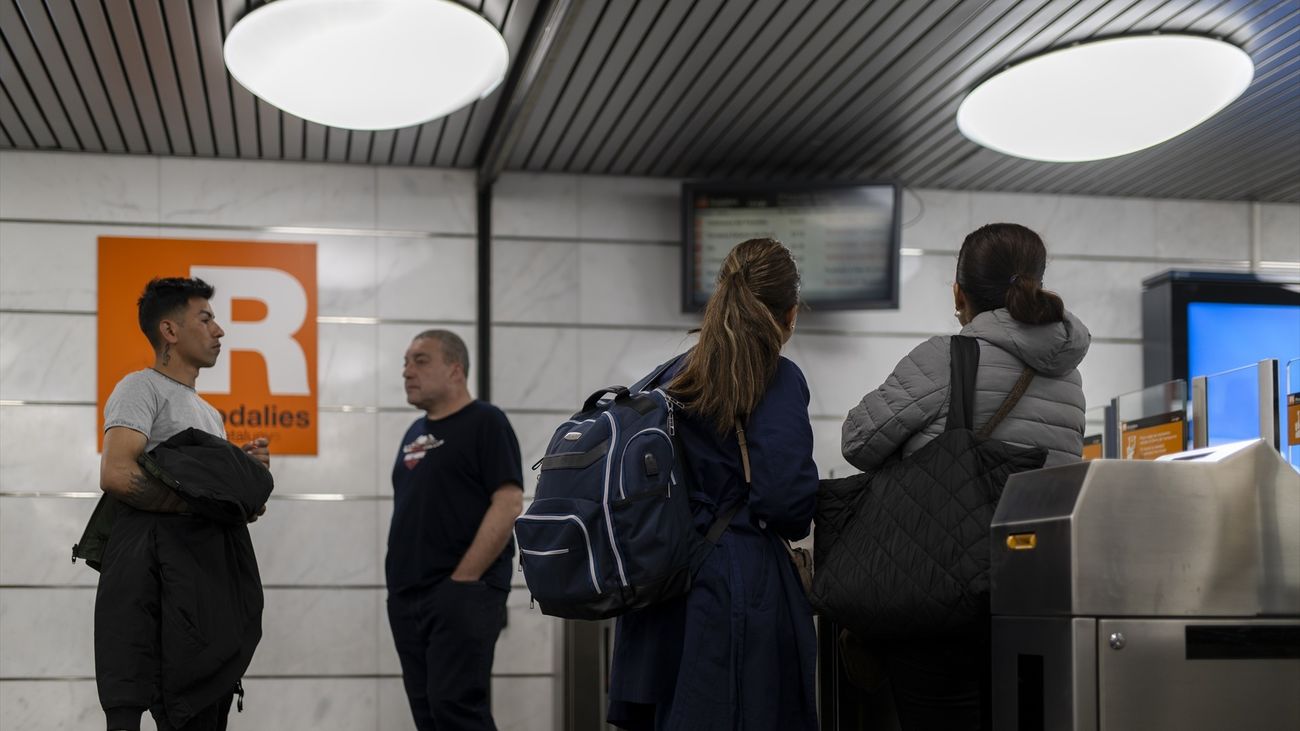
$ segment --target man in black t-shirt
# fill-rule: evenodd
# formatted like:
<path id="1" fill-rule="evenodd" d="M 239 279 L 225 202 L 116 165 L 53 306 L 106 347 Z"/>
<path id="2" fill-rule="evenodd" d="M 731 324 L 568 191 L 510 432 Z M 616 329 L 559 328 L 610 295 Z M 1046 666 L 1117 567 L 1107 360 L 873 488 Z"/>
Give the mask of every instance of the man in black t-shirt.
<path id="1" fill-rule="evenodd" d="M 522 469 L 518 442 L 506 417 L 497 407 L 471 398 L 467 387 L 468 353 L 463 340 L 447 330 L 430 330 L 417 335 L 405 353 L 403 375 L 408 402 L 427 413 L 408 428 L 393 469 L 394 505 L 386 562 L 389 619 L 403 672 L 404 685 L 419 731 L 495 731 L 490 702 L 490 680 L 495 644 L 504 623 L 513 552 L 512 523 L 522 510 Z"/>

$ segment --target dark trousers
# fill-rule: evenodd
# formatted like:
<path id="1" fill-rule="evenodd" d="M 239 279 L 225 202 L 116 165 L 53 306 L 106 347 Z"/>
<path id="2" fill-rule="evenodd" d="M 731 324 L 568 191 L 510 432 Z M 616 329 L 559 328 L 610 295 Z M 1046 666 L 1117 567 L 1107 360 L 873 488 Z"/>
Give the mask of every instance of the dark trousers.
<path id="1" fill-rule="evenodd" d="M 417 728 L 421 731 L 496 731 L 491 713 L 490 684 L 495 645 L 505 621 L 507 592 L 487 586 L 481 582 L 461 583 L 446 579 L 429 589 L 409 590 L 388 594 L 388 615 L 402 669 L 405 688 Z"/>
<path id="2" fill-rule="evenodd" d="M 226 731 L 228 718 L 233 698 L 233 694 L 225 696 L 220 700 L 204 709 L 187 722 L 183 727 L 174 726 L 167 719 L 166 713 L 161 704 L 150 709 L 156 723 L 158 731 Z"/>
<path id="3" fill-rule="evenodd" d="M 233 687 L 231 695 L 226 696 L 204 709 L 194 716 L 182 727 L 174 726 L 169 720 L 163 702 L 157 702 L 148 709 L 154 719 L 158 731 L 225 731 L 233 698 Z M 139 731 L 143 709 L 123 707 L 106 710 L 108 731 Z"/>
<path id="4" fill-rule="evenodd" d="M 991 646 L 987 627 L 953 639 L 893 644 L 884 652 L 884 662 L 901 728 L 905 731 L 986 731 L 991 728 Z"/>

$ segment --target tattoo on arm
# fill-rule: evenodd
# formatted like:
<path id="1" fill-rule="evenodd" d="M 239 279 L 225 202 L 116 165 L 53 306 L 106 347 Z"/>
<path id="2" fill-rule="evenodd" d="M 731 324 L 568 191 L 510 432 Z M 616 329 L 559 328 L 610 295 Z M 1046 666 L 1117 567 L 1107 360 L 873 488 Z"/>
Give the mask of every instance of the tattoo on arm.
<path id="1" fill-rule="evenodd" d="M 188 504 L 172 490 L 159 481 L 138 470 L 130 476 L 128 490 L 119 498 L 129 505 L 140 510 L 154 512 L 177 513 L 188 511 Z"/>

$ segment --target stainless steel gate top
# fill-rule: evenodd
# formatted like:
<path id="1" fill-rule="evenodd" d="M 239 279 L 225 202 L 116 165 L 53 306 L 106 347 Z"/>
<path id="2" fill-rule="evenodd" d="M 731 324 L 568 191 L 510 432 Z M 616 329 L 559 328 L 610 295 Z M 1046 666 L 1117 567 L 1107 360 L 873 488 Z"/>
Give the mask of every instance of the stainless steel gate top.
<path id="1" fill-rule="evenodd" d="M 1014 475 L 1008 482 L 992 523 L 991 560 L 992 610 L 995 615 L 1190 616 L 1214 617 L 1300 616 L 1300 476 L 1261 440 L 1216 462 L 1158 462 L 1101 460 Z"/>

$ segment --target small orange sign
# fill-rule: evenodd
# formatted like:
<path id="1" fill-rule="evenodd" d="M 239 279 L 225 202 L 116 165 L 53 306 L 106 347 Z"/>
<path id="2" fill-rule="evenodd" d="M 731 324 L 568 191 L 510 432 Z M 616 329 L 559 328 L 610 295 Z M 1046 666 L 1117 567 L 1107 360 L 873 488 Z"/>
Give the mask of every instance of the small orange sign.
<path id="1" fill-rule="evenodd" d="M 1186 449 L 1186 424 L 1185 415 L 1181 410 L 1120 424 L 1120 459 L 1152 460 L 1164 455 L 1181 452 Z"/>
<path id="2" fill-rule="evenodd" d="M 1103 435 L 1097 434 L 1097 435 L 1084 436 L 1082 457 L 1083 461 L 1091 461 L 1103 458 Z"/>
<path id="3" fill-rule="evenodd" d="M 1287 395 L 1287 407 L 1288 438 L 1287 442 L 1289 446 L 1293 446 L 1300 445 L 1300 393 L 1293 393 Z"/>
<path id="4" fill-rule="evenodd" d="M 101 447 L 104 406 L 116 383 L 128 373 L 152 366 L 155 356 L 137 321 L 137 301 L 148 281 L 156 277 L 197 277 L 213 285 L 216 291 L 209 304 L 224 332 L 222 354 L 214 367 L 200 371 L 196 390 L 223 415 L 228 438 L 237 445 L 258 437 L 268 437 L 273 454 L 313 455 L 317 453 L 317 318 L 316 249 L 314 244 L 144 238 L 99 237 L 98 254 L 98 416 Z"/>

